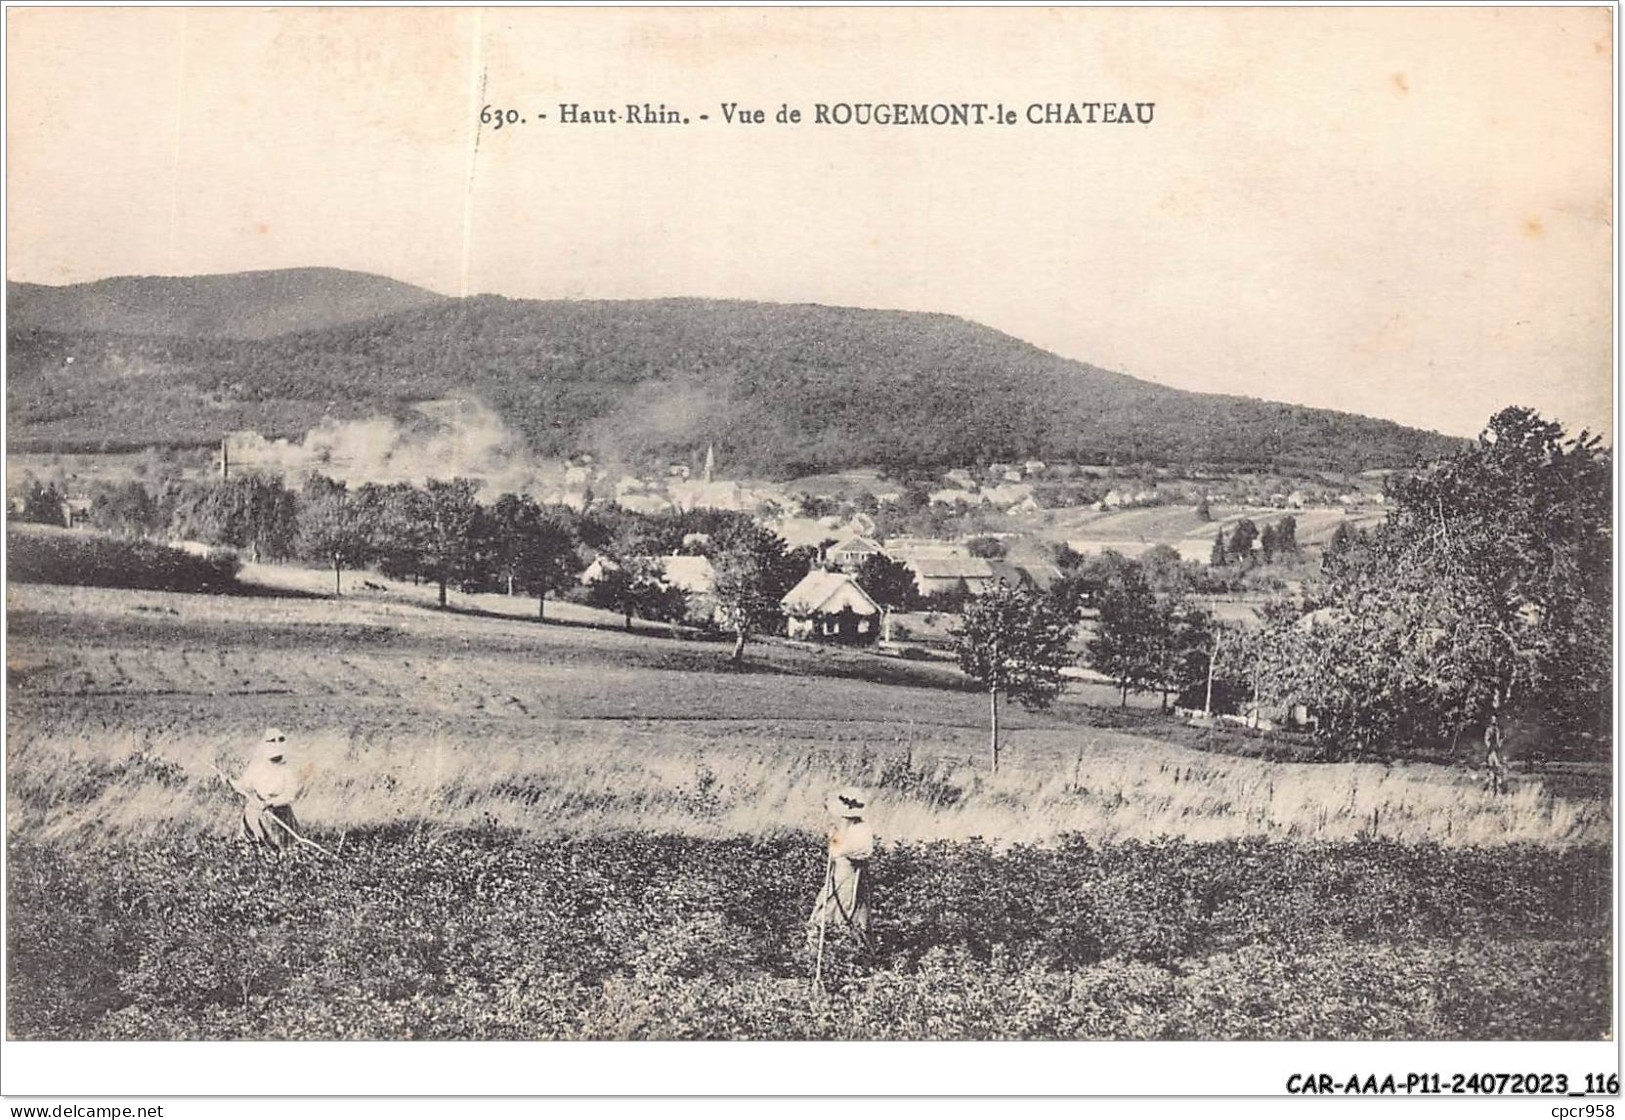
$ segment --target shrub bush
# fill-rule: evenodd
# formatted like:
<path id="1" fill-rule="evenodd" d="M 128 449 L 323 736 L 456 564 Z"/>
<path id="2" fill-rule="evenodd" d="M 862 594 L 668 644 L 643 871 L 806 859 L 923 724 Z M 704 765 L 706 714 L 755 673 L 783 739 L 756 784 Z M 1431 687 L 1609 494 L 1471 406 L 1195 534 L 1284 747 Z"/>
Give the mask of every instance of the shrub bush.
<path id="1" fill-rule="evenodd" d="M 215 550 L 203 556 L 149 541 L 112 537 L 80 530 L 58 530 L 12 525 L 7 540 L 7 579 L 18 582 L 64 584 L 165 591 L 223 593 L 236 590 L 240 559 L 229 550 Z"/>

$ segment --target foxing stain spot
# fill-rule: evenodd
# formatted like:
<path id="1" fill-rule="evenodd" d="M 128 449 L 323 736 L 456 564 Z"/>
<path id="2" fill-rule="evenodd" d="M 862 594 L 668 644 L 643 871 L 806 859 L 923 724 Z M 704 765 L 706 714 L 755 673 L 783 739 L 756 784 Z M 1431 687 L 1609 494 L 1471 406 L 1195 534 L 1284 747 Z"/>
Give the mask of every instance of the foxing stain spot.
<path id="1" fill-rule="evenodd" d="M 1546 231 L 1543 223 L 1538 217 L 1532 216 L 1525 219 L 1523 223 L 1523 231 L 1525 236 L 1533 238 L 1543 237 Z"/>
<path id="2" fill-rule="evenodd" d="M 1391 80 L 1400 93 L 1408 94 L 1410 89 L 1407 78 L 1404 73 L 1396 73 L 1392 75 Z"/>

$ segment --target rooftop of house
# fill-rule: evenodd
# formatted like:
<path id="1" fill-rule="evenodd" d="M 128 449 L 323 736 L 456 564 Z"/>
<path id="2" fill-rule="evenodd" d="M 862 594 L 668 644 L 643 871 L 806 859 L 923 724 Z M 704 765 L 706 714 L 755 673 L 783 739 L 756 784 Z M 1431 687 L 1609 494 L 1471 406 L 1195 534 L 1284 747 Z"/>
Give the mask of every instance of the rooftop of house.
<path id="1" fill-rule="evenodd" d="M 858 583 L 845 573 L 818 569 L 810 572 L 781 599 L 781 605 L 788 613 L 805 615 L 819 612 L 844 591 L 855 595 L 859 601 L 858 613 L 877 613 L 879 608 Z"/>
<path id="2" fill-rule="evenodd" d="M 873 553 L 882 551 L 880 545 L 873 540 L 861 535 L 855 535 L 828 550 L 832 553 L 861 552 Z"/>
<path id="3" fill-rule="evenodd" d="M 907 565 L 918 577 L 929 579 L 990 579 L 994 577 L 994 571 L 986 560 L 968 556 L 927 557 L 923 556 L 907 560 Z"/>

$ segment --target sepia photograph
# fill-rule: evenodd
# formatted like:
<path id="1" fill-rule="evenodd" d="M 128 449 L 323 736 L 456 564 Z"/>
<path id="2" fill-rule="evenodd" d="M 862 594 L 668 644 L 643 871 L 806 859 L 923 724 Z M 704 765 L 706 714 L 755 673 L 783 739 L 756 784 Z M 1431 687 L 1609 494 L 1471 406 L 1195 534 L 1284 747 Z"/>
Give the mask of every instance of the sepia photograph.
<path id="1" fill-rule="evenodd" d="M 1604 1042 L 1608 1063 L 1308 1064 L 1252 1087 L 1263 1094 L 1615 1095 L 1615 12 L 1611 7 L 1167 8 L 11 8 L 6 9 L 4 1028 L 8 1042 Z"/>

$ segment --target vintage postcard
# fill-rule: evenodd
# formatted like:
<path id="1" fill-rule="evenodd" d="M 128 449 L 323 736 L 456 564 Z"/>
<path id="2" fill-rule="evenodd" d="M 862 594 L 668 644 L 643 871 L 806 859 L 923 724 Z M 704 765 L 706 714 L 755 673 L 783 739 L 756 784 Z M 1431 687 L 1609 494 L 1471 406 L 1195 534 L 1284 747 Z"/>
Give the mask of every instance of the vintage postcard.
<path id="1" fill-rule="evenodd" d="M 895 1064 L 819 1088 L 820 1049 L 777 1083 L 745 1073 L 715 1090 L 1483 1095 L 1617 1095 L 1614 764 L 1615 12 L 1609 8 L 12 8 L 6 12 L 6 1038 L 27 1059 L 15 1090 L 137 1092 L 171 1057 L 64 1068 L 58 1041 L 701 1041 L 690 1074 L 752 1042 L 1016 1042 L 1000 1060 L 1054 1062 L 1055 1078 Z M 479 1092 L 619 1090 L 604 1052 L 538 1047 L 546 1085 L 509 1063 Z M 1175 1079 L 1154 1066 L 1148 1041 L 1328 1043 L 1308 1065 L 1261 1048 Z M 335 1059 L 298 1092 L 380 1092 L 376 1046 Z M 212 1078 L 257 1048 L 171 1070 L 170 1092 L 231 1091 Z M 1558 1048 L 1404 1052 L 1335 1044 L 1511 1041 Z M 430 1091 L 411 1069 L 386 1091 Z"/>

